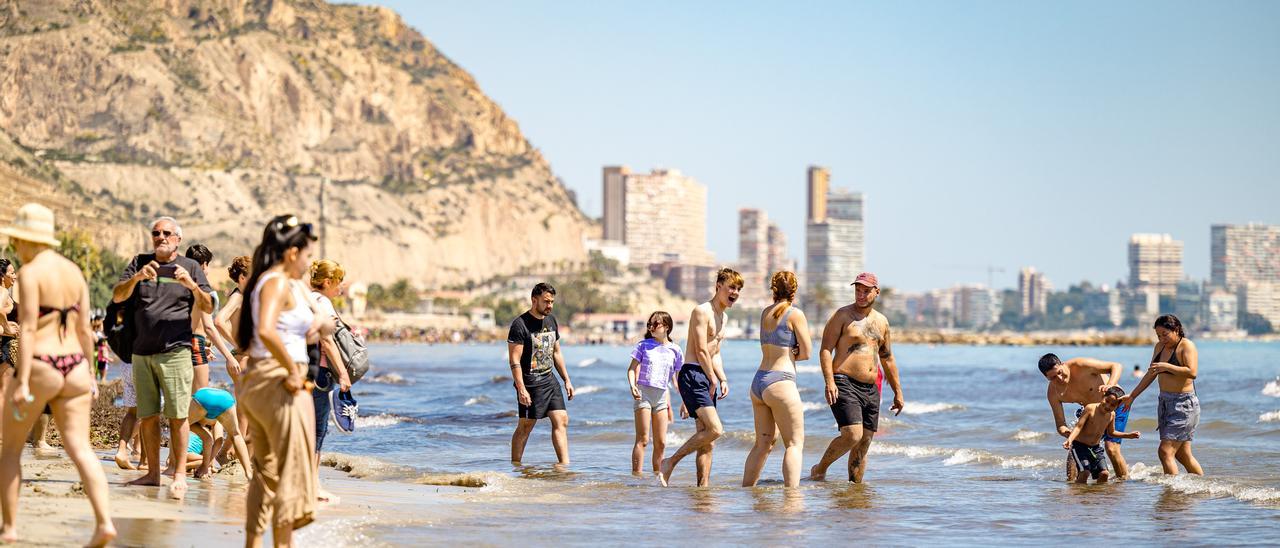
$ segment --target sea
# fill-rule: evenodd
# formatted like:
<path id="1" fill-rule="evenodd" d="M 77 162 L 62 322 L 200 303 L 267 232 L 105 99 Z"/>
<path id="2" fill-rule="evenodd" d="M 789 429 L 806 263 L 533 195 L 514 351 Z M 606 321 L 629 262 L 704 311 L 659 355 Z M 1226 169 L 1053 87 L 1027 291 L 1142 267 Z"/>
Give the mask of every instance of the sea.
<path id="1" fill-rule="evenodd" d="M 1040 354 L 1053 351 L 1064 358 L 1087 356 L 1125 364 L 1124 388 L 1136 386 L 1132 366 L 1149 362 L 1151 347 L 1022 347 L 897 345 L 895 351 L 908 404 L 899 416 L 892 416 L 886 382 L 880 422 L 863 485 L 844 482 L 845 460 L 832 466 L 826 482 L 803 481 L 795 490 L 781 486 L 781 448 L 772 453 L 757 488 L 740 487 L 744 461 L 754 436 L 748 387 L 761 358 L 757 342 L 729 340 L 722 351 L 732 393 L 718 407 L 727 432 L 715 448 L 711 487 L 695 488 L 692 457 L 681 463 L 665 488 L 648 471 L 638 478 L 629 472 L 635 422 L 626 377 L 630 346 L 564 346 L 563 354 L 578 394 L 568 403 L 571 466 L 556 468 L 547 421 L 540 422 L 528 443 L 522 466 L 512 466 L 508 450 L 517 408 L 503 345 L 375 344 L 370 348 L 374 371 L 354 388 L 362 412 L 354 434 L 329 433 L 323 461 L 364 481 L 430 486 L 418 511 L 370 505 L 366 518 L 302 530 L 302 544 L 352 537 L 371 545 L 473 544 L 478 545 L 739 545 L 864 542 L 877 545 L 1100 544 L 1277 544 L 1280 535 L 1280 343 L 1201 342 L 1197 388 L 1203 415 L 1192 446 L 1207 475 L 1163 476 L 1157 459 L 1156 386 L 1137 400 L 1128 425 L 1143 437 L 1123 442 L 1132 477 L 1126 481 L 1086 486 L 1065 483 L 1065 456 L 1045 397 L 1046 382 L 1035 366 Z M 798 364 L 798 382 L 805 407 L 804 471 L 816 462 L 838 429 L 822 395 L 822 377 L 816 359 Z M 694 420 L 676 420 L 668 436 L 668 455 L 694 432 Z"/>

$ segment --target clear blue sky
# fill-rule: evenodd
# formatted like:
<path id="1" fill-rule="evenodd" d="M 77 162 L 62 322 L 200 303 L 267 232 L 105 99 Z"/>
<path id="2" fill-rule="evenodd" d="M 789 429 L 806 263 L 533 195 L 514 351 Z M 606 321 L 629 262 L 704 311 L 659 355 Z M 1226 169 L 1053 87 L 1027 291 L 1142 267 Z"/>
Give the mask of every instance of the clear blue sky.
<path id="1" fill-rule="evenodd" d="M 447 2 L 383 1 L 471 74 L 545 155 L 591 216 L 601 214 L 601 166 L 622 163 L 638 170 L 671 166 L 695 177 L 710 189 L 708 244 L 723 263 L 737 260 L 737 208 L 764 207 L 788 234 L 791 255 L 803 261 L 806 165 L 829 165 L 835 184 L 867 194 L 867 264 L 888 285 L 911 291 L 986 280 L 988 264 L 1006 269 L 994 278 L 996 288 L 1015 285 L 1017 268 L 1034 264 L 1060 288 L 1084 279 L 1107 284 L 1127 276 L 1126 245 L 1133 232 L 1168 232 L 1186 243 L 1184 271 L 1196 279 L 1209 275 L 1209 224 L 1221 222 L 1280 222 L 1280 2 L 811 2 L 797 3 L 551 1 Z"/>

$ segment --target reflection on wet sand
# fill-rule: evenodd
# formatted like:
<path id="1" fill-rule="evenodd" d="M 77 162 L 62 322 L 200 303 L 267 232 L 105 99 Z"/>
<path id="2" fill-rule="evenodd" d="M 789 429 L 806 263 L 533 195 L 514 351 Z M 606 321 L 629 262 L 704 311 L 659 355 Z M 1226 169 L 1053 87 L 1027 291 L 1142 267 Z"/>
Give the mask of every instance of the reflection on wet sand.
<path id="1" fill-rule="evenodd" d="M 865 483 L 847 483 L 846 486 L 829 489 L 834 506 L 845 509 L 870 509 L 875 507 L 876 495 L 875 488 Z"/>
<path id="2" fill-rule="evenodd" d="M 750 492 L 753 498 L 753 508 L 756 513 L 787 514 L 792 514 L 804 511 L 805 507 L 804 502 L 805 498 L 803 488 L 755 487 Z"/>

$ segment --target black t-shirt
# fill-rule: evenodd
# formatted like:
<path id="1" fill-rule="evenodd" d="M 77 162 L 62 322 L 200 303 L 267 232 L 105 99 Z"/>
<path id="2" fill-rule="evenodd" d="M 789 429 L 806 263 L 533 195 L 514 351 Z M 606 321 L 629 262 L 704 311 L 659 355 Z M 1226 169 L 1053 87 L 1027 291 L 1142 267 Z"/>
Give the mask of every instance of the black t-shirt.
<path id="1" fill-rule="evenodd" d="M 512 322 L 508 336 L 508 343 L 523 345 L 520 361 L 522 374 L 525 379 L 539 379 L 552 372 L 556 343 L 559 339 L 558 326 L 554 315 L 548 315 L 540 320 L 527 311 Z"/>
<path id="2" fill-rule="evenodd" d="M 153 355 L 184 347 L 190 348 L 192 336 L 191 317 L 196 297 L 163 268 L 160 276 L 153 280 L 144 280 L 135 285 L 133 297 L 137 298 L 134 315 L 137 336 L 134 342 L 133 353 L 137 355 Z M 197 262 L 187 257 L 178 256 L 172 262 L 161 266 L 176 265 L 184 267 L 200 289 L 209 294 L 213 291 L 203 270 Z M 155 254 L 140 254 L 133 259 L 121 275 L 120 282 L 126 281 L 155 258 Z"/>

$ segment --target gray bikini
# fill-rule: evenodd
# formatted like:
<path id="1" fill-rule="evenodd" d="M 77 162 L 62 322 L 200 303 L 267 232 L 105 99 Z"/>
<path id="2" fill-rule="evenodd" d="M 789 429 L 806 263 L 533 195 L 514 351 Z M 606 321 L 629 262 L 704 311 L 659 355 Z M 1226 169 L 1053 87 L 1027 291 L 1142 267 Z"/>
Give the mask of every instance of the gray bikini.
<path id="1" fill-rule="evenodd" d="M 761 332 L 760 339 L 761 344 L 768 344 L 790 349 L 795 347 L 797 343 L 795 333 L 789 328 L 787 320 L 794 308 L 788 307 L 773 330 Z M 782 381 L 793 381 L 797 378 L 795 372 L 773 370 L 769 371 L 758 370 L 751 385 L 751 392 L 757 398 L 763 400 L 763 391 L 773 384 Z"/>

